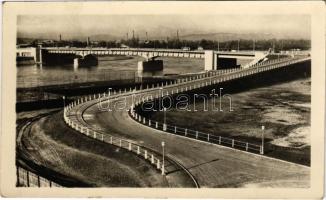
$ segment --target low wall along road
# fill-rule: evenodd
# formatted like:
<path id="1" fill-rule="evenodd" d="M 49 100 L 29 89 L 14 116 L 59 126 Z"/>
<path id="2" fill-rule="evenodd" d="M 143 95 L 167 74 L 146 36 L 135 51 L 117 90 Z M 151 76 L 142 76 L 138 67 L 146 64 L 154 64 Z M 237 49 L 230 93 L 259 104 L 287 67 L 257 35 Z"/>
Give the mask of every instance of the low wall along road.
<path id="1" fill-rule="evenodd" d="M 199 142 L 183 137 L 179 137 L 144 125 L 143 122 L 139 123 L 140 116 L 136 113 L 131 115 L 137 116 L 138 122 L 128 114 L 136 105 L 157 98 L 168 95 L 181 93 L 195 89 L 209 86 L 267 71 L 285 67 L 290 69 L 295 64 L 309 61 L 311 58 L 285 58 L 287 59 L 276 60 L 258 64 L 246 69 L 233 69 L 224 74 L 211 73 L 179 80 L 168 82 L 162 85 L 147 87 L 141 90 L 121 90 L 110 95 L 105 93 L 86 96 L 68 105 L 64 109 L 64 117 L 65 121 L 68 125 L 81 133 L 98 140 L 127 149 L 131 152 L 141 155 L 145 159 L 152 163 L 160 172 L 165 172 L 167 179 L 173 182 L 173 174 L 174 170 L 164 170 L 172 163 L 185 171 L 193 181 L 193 186 L 202 187 L 245 187 L 250 184 L 255 184 L 259 186 L 278 187 L 309 187 L 310 172 L 310 168 L 300 165 L 266 157 L 259 154 L 246 153 L 246 146 L 240 151 L 219 145 Z M 104 111 L 99 109 L 100 100 L 103 102 L 107 100 L 114 104 L 125 99 L 128 110 L 122 110 Z M 172 161 L 169 163 L 165 162 L 162 166 L 162 157 L 156 152 L 162 152 L 161 141 L 165 141 L 166 155 L 166 159 Z M 231 147 L 240 144 L 231 138 Z M 255 147 L 254 151 L 261 151 L 261 147 Z M 134 98 L 136 94 L 140 97 L 135 102 Z"/>

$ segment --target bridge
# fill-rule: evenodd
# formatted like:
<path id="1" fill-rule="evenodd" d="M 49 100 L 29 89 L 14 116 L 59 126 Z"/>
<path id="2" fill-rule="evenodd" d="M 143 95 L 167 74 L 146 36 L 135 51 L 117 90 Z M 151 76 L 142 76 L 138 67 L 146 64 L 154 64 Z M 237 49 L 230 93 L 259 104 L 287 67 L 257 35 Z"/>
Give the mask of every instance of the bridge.
<path id="1" fill-rule="evenodd" d="M 137 154 L 149 162 L 173 181 L 174 170 L 169 170 L 171 162 L 163 164 L 162 155 L 157 152 L 161 151 L 161 141 L 165 141 L 168 147 L 167 159 L 179 163 L 189 176 L 197 187 L 223 187 L 236 184 L 236 180 L 240 177 L 246 178 L 247 182 L 261 183 L 273 187 L 278 186 L 283 183 L 282 187 L 309 187 L 310 173 L 310 168 L 300 165 L 264 156 L 260 146 L 258 154 L 249 153 L 245 150 L 237 150 L 232 147 L 224 147 L 221 145 L 194 139 L 188 139 L 186 134 L 178 137 L 166 131 L 166 123 L 161 127 L 156 127 L 150 126 L 149 121 L 133 111 L 136 106 L 142 103 L 173 94 L 178 94 L 198 89 L 221 84 L 228 81 L 235 80 L 279 69 L 284 69 L 294 67 L 298 64 L 310 62 L 310 57 L 296 57 L 258 63 L 246 69 L 234 69 L 222 74 L 216 73 L 212 73 L 169 82 L 162 85 L 154 85 L 145 87 L 145 89 L 129 88 L 124 90 L 114 91 L 113 94 L 103 93 L 85 96 L 73 102 L 65 107 L 63 116 L 67 125 L 80 133 L 99 141 L 126 149 L 133 153 Z M 121 110 L 103 111 L 99 110 L 99 103 L 106 100 L 110 100 L 113 103 L 126 100 L 127 110 Z M 132 98 L 136 95 L 140 96 L 136 101 Z"/>
<path id="2" fill-rule="evenodd" d="M 252 65 L 260 61 L 263 57 L 267 55 L 260 52 L 251 52 L 253 51 L 243 52 L 217 51 L 212 50 L 198 51 L 200 50 L 192 51 L 188 51 L 177 49 L 160 49 L 138 48 L 72 48 L 74 47 L 66 48 L 42 48 L 41 45 L 38 49 L 39 54 L 37 62 L 42 64 L 42 62 L 47 63 L 47 58 L 43 54 L 52 55 L 69 55 L 78 56 L 79 58 L 83 58 L 89 55 L 99 56 L 104 55 L 114 55 L 137 56 L 141 56 L 146 58 L 151 57 L 175 57 L 190 58 L 205 59 L 205 70 L 214 70 L 230 66 L 236 66 L 236 59 L 248 59 L 256 61 Z"/>

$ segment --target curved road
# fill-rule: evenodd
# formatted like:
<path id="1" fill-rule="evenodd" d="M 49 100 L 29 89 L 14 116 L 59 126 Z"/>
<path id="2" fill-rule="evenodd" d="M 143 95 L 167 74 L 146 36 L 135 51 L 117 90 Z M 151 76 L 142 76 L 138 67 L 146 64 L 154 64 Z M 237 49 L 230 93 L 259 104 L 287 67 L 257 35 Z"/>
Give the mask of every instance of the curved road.
<path id="1" fill-rule="evenodd" d="M 136 143 L 161 152 L 161 142 L 165 141 L 167 155 L 179 162 L 184 166 L 192 173 L 199 183 L 200 187 L 300 187 L 309 187 L 310 183 L 310 168 L 308 167 L 262 156 L 232 149 L 225 147 L 208 144 L 173 135 L 144 126 L 133 120 L 125 110 L 117 111 L 101 111 L 98 106 L 99 102 L 95 99 L 75 106 L 70 112 L 75 118 L 77 122 L 103 133 L 113 135 L 130 140 Z M 217 84 L 225 79 L 241 77 L 238 70 L 236 71 L 223 76 L 213 77 L 218 82 L 213 82 L 211 77 L 194 80 L 185 83 L 184 85 L 180 84 L 164 87 L 170 95 L 173 89 L 175 91 L 181 87 L 193 88 L 197 86 L 202 87 L 210 80 L 210 84 Z M 119 95 L 110 101 L 112 106 L 116 102 L 121 102 L 125 100 L 128 108 L 132 105 L 132 95 L 128 93 L 125 95 Z M 146 92 L 140 91 L 147 96 L 150 94 L 157 95 L 158 91 L 157 89 L 150 89 Z M 174 170 L 168 172 L 167 179 L 173 179 Z M 243 70 L 244 76 L 251 74 L 256 71 Z M 263 71 L 274 69 L 276 66 L 267 66 Z"/>

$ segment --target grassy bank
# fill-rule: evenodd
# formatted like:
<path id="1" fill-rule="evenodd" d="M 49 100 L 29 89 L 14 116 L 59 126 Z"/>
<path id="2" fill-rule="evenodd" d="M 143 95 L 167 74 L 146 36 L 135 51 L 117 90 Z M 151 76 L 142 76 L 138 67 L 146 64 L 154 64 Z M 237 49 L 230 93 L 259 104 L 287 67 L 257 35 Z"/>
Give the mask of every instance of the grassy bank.
<path id="1" fill-rule="evenodd" d="M 62 118 L 62 112 L 43 118 L 32 125 L 29 133 L 23 135 L 22 139 L 25 149 L 25 154 L 28 155 L 29 160 L 39 165 L 50 169 L 64 175 L 94 187 L 98 186 L 115 187 L 167 187 L 166 183 L 158 171 L 152 167 L 149 163 L 125 150 L 106 144 L 94 140 L 78 133 L 74 131 L 65 125 Z"/>

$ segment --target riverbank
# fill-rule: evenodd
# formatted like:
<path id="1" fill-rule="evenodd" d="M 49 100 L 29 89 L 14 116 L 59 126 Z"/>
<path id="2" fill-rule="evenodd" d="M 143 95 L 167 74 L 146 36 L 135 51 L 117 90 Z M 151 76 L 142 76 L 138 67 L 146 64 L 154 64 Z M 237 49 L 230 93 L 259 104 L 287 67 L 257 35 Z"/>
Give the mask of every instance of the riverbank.
<path id="1" fill-rule="evenodd" d="M 223 111 L 213 111 L 213 100 L 210 99 L 206 102 L 198 102 L 194 105 L 189 106 L 190 111 L 186 111 L 178 110 L 174 108 L 166 112 L 166 118 L 167 124 L 176 124 L 180 127 L 186 128 L 225 137 L 228 137 L 260 145 L 262 132 L 261 125 L 265 126 L 264 134 L 265 142 L 265 155 L 282 159 L 310 166 L 310 110 L 311 104 L 310 96 L 311 78 L 301 78 L 301 79 L 253 89 L 243 92 L 231 93 L 233 112 L 229 110 L 229 101 L 223 99 L 222 104 Z M 152 120 L 163 122 L 164 112 L 153 112 L 151 116 Z M 223 94 L 228 93 L 228 88 L 223 88 Z M 214 108 L 219 107 L 219 101 L 216 101 Z"/>

